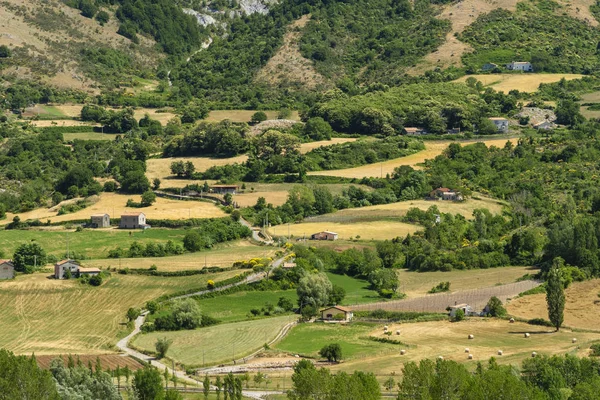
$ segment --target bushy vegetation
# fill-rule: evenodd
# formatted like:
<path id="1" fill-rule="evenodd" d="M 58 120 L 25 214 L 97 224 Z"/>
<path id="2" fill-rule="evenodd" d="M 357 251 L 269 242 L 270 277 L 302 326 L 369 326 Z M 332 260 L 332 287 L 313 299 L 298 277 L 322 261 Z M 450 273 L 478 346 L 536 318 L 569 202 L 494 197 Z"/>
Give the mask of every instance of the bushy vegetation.
<path id="1" fill-rule="evenodd" d="M 599 61 L 597 54 L 597 45 L 600 40 L 600 33 L 589 24 L 581 20 L 562 14 L 563 6 L 551 0 L 527 1 L 518 3 L 514 12 L 499 8 L 481 16 L 461 33 L 459 38 L 474 47 L 475 52 L 463 55 L 463 62 L 474 71 L 480 69 L 483 64 L 490 62 L 501 64 L 517 61 L 530 61 L 536 72 L 557 72 L 590 74 L 597 69 Z"/>
<path id="2" fill-rule="evenodd" d="M 463 131 L 472 131 L 474 125 L 478 126 L 488 117 L 506 113 L 516 108 L 516 98 L 511 95 L 505 95 L 488 88 L 482 93 L 474 86 L 452 83 L 437 83 L 435 84 L 415 84 L 392 88 L 386 91 L 378 91 L 351 97 L 339 91 L 324 95 L 325 100 L 313 106 L 308 113 L 308 117 L 321 117 L 330 124 L 335 131 L 370 135 L 402 133 L 403 127 L 423 127 L 431 133 L 446 133 L 446 129 L 459 128 Z"/>
<path id="3" fill-rule="evenodd" d="M 0 374 L 3 378 L 0 381 L 0 392 L 5 399 L 30 398 L 53 400 L 58 400 L 62 398 L 59 395 L 51 373 L 38 367 L 34 357 L 16 356 L 13 353 L 0 348 Z"/>

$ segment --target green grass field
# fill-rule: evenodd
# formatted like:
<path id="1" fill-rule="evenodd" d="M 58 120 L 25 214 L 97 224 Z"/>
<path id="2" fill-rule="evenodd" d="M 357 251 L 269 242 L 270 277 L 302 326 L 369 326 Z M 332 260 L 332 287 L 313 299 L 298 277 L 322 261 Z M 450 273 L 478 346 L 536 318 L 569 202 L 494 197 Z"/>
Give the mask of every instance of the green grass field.
<path id="1" fill-rule="evenodd" d="M 124 275 L 114 274 L 100 287 L 85 285 L 76 280 L 55 280 L 42 273 L 19 276 L 13 280 L 0 282 L 0 302 L 2 309 L 0 316 L 0 347 L 22 354 L 101 354 L 113 351 L 113 346 L 126 330 L 125 315 L 129 307 L 141 307 L 148 301 L 165 294 L 205 287 L 208 278 L 218 281 L 235 276 L 240 271 L 229 271 L 223 273 L 169 278 L 133 275 Z"/>
<path id="2" fill-rule="evenodd" d="M 336 343 L 340 344 L 344 358 L 349 359 L 369 357 L 378 355 L 391 353 L 400 348 L 398 345 L 374 342 L 363 338 L 375 329 L 376 325 L 363 323 L 343 324 L 312 323 L 296 325 L 290 332 L 276 347 L 276 349 L 296 354 L 313 357 L 318 357 L 319 350 L 324 346 L 331 343 Z"/>
<path id="3" fill-rule="evenodd" d="M 225 322 L 243 321 L 247 319 L 247 316 L 251 309 L 260 309 L 268 302 L 276 306 L 280 297 L 285 297 L 292 300 L 295 305 L 297 301 L 296 290 L 287 290 L 285 291 L 257 291 L 241 292 L 199 300 L 199 303 L 202 310 L 211 316 Z"/>
<path id="4" fill-rule="evenodd" d="M 230 361 L 244 357 L 259 349 L 266 343 L 274 339 L 282 328 L 291 321 L 296 320 L 295 316 L 288 315 L 279 317 L 262 319 L 217 325 L 190 331 L 160 332 L 154 332 L 136 337 L 133 344 L 138 348 L 148 351 L 155 351 L 155 344 L 158 338 L 165 337 L 173 341 L 167 354 L 171 358 L 189 367 L 194 366 L 203 366 L 203 361 L 207 365 Z"/>
<path id="5" fill-rule="evenodd" d="M 106 140 L 110 141 L 114 140 L 119 135 L 115 134 L 104 134 L 100 132 L 83 132 L 79 133 L 63 133 L 63 137 L 65 141 L 82 140 Z"/>
<path id="6" fill-rule="evenodd" d="M 127 231 L 114 229 L 108 230 L 85 230 L 80 232 L 61 230 L 0 230 L 0 247 L 6 256 L 12 255 L 17 247 L 23 243 L 27 243 L 33 240 L 40 244 L 48 254 L 53 254 L 60 258 L 65 256 L 68 242 L 69 252 L 89 258 L 106 258 L 109 251 L 117 247 L 128 248 L 132 242 L 137 241 L 141 243 L 156 242 L 165 242 L 170 239 L 177 243 L 181 243 L 186 231 L 182 229 L 163 229 L 153 228 L 145 231 Z"/>
<path id="7" fill-rule="evenodd" d="M 382 300 L 376 291 L 369 289 L 370 285 L 367 281 L 343 275 L 340 275 L 328 272 L 327 275 L 332 283 L 333 284 L 343 287 L 346 291 L 346 295 L 341 304 L 345 305 L 366 303 L 380 301 Z"/>

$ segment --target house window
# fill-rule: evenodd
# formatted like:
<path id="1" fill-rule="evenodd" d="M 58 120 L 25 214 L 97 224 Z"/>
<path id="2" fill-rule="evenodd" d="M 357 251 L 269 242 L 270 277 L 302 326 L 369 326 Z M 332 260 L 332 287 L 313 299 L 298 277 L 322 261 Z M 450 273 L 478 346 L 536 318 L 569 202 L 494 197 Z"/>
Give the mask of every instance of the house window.
<path id="1" fill-rule="evenodd" d="M 331 314 L 327 314 L 327 318 L 331 319 L 332 317 L 333 319 L 333 315 Z"/>

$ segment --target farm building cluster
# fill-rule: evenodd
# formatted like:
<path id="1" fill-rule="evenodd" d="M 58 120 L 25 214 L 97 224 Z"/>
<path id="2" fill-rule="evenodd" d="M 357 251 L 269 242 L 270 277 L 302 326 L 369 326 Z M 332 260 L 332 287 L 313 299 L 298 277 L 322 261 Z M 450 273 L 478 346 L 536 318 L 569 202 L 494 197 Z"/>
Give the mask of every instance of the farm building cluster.
<path id="1" fill-rule="evenodd" d="M 441 187 L 436 189 L 435 189 L 429 193 L 427 200 L 433 200 L 454 201 L 464 201 L 464 196 L 458 191 L 449 188 Z"/>
<path id="2" fill-rule="evenodd" d="M 136 213 L 130 213 L 122 214 L 120 219 L 119 228 L 122 229 L 147 229 L 151 227 L 146 221 L 146 215 L 142 212 L 138 212 Z M 105 214 L 97 214 L 91 215 L 90 220 L 88 227 L 93 228 L 109 228 L 111 225 L 110 218 L 109 214 L 103 213 Z"/>
<path id="3" fill-rule="evenodd" d="M 505 64 L 505 68 L 510 71 L 514 71 L 533 72 L 534 70 L 532 64 L 529 62 L 522 62 L 512 61 L 511 63 Z M 500 70 L 500 65 L 493 63 L 487 63 L 482 66 L 482 71 L 489 71 Z"/>

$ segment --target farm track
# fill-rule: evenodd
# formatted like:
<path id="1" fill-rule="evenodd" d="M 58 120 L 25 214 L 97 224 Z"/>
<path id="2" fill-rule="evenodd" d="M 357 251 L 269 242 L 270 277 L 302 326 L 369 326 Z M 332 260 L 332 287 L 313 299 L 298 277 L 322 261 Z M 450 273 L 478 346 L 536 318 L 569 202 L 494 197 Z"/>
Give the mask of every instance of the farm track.
<path id="1" fill-rule="evenodd" d="M 380 309 L 391 311 L 424 312 L 445 312 L 447 307 L 452 305 L 467 303 L 476 310 L 482 310 L 485 306 L 491 297 L 496 296 L 504 303 L 510 298 L 517 296 L 520 293 L 539 286 L 541 282 L 529 280 L 519 282 L 479 289 L 466 290 L 452 293 L 445 293 L 428 295 L 421 297 L 410 299 L 364 304 L 351 306 L 353 311 L 370 311 Z"/>

